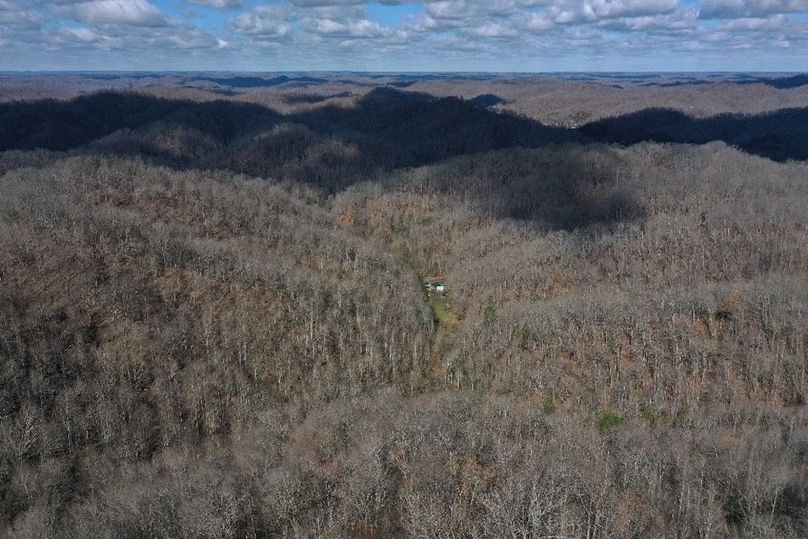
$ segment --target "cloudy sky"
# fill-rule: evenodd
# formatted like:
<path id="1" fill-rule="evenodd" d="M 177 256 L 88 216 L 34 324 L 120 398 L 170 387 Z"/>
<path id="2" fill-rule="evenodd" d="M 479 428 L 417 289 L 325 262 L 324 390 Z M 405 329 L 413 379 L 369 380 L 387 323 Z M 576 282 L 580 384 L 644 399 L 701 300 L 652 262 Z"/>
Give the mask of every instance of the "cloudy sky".
<path id="1" fill-rule="evenodd" d="M 808 71 L 808 0 L 381 0 L 372 3 L 361 0 L 0 0 L 0 70 L 224 70 L 491 71 Z"/>

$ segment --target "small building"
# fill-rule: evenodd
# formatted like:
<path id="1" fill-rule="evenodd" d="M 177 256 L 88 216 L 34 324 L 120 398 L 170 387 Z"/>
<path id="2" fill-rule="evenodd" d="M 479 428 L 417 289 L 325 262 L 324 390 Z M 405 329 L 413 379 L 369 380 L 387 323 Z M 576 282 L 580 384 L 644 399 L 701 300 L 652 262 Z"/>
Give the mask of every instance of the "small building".
<path id="1" fill-rule="evenodd" d="M 437 292 L 443 294 L 445 291 L 445 283 L 440 280 L 432 280 L 426 282 L 425 285 L 428 291 L 432 291 Z"/>

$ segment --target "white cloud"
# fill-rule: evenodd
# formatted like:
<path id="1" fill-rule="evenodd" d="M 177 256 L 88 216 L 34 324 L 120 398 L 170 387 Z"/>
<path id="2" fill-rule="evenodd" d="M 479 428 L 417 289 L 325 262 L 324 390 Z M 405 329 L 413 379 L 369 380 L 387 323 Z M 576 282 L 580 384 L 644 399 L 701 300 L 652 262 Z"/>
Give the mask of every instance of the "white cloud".
<path id="1" fill-rule="evenodd" d="M 303 18 L 312 17 L 338 20 L 350 18 L 361 18 L 365 17 L 366 12 L 363 6 L 359 5 L 339 5 L 335 6 L 328 6 L 299 9 L 294 11 L 297 18 Z"/>
<path id="2" fill-rule="evenodd" d="M 305 27 L 310 31 L 316 34 L 323 36 L 345 38 L 359 38 L 364 39 L 385 37 L 391 35 L 392 30 L 365 19 L 342 21 L 338 21 L 331 19 L 311 19 L 305 22 Z"/>
<path id="3" fill-rule="evenodd" d="M 97 34 L 88 28 L 71 28 L 69 29 L 65 29 L 64 33 L 74 38 L 79 41 L 86 43 L 91 43 L 99 41 L 102 37 Z"/>
<path id="4" fill-rule="evenodd" d="M 270 57 L 275 68 L 380 69 L 501 69 L 505 65 L 519 69 L 557 66 L 562 57 L 584 58 L 582 67 L 601 66 L 592 59 L 611 58 L 607 69 L 620 65 L 624 57 L 644 58 L 639 64 L 652 67 L 653 61 L 644 59 L 699 50 L 720 58 L 724 51 L 744 49 L 766 51 L 769 46 L 789 47 L 794 59 L 804 50 L 808 58 L 808 26 L 795 12 L 806 11 L 808 0 L 695 0 L 703 6 L 671 0 L 378 0 L 372 3 L 365 0 L 0 0 L 0 34 L 4 43 L 0 58 L 5 51 L 30 49 L 32 59 L 43 50 L 69 49 L 74 58 L 100 51 L 129 58 L 140 68 L 149 58 L 175 54 L 175 65 L 183 65 L 183 58 L 230 58 L 220 68 L 262 69 Z M 203 24 L 218 31 L 206 31 L 191 4 L 234 11 L 230 13 L 206 13 Z M 383 16 L 384 6 L 410 4 L 409 9 L 393 11 L 390 20 Z M 162 5 L 182 6 L 173 20 L 160 10 Z M 82 22 L 81 28 L 71 28 L 58 15 Z"/>
<path id="5" fill-rule="evenodd" d="M 528 30 L 539 32 L 543 32 L 547 31 L 551 29 L 555 26 L 554 22 L 548 17 L 546 15 L 532 14 L 530 18 L 526 21 L 525 25 Z"/>
<path id="6" fill-rule="evenodd" d="M 753 18 L 764 17 L 768 15 L 791 13 L 808 12 L 808 0 L 705 0 L 700 11 L 700 17 L 706 19 Z"/>
<path id="7" fill-rule="evenodd" d="M 170 44 L 179 49 L 209 49 L 222 48 L 220 40 L 205 32 L 196 28 L 192 28 L 179 32 L 175 32 L 165 37 L 165 41 Z"/>
<path id="8" fill-rule="evenodd" d="M 668 13 L 630 17 L 622 17 L 603 20 L 598 23 L 598 27 L 607 28 L 615 31 L 632 32 L 640 32 L 666 34 L 688 32 L 696 29 L 698 25 L 697 12 L 693 9 L 686 9 Z"/>
<path id="9" fill-rule="evenodd" d="M 367 3 L 366 0 L 293 0 L 289 0 L 290 3 L 299 7 L 326 7 L 348 5 L 359 5 Z"/>
<path id="10" fill-rule="evenodd" d="M 27 29 L 32 29 L 40 27 L 45 18 L 39 13 L 25 9 L 18 5 L 7 0 L 0 0 L 0 27 L 8 27 L 16 30 Z"/>
<path id="11" fill-rule="evenodd" d="M 555 22 L 559 24 L 581 23 L 621 17 L 636 17 L 674 12 L 678 5 L 678 0 L 589 0 L 569 2 L 562 0 L 549 7 L 548 12 Z"/>
<path id="12" fill-rule="evenodd" d="M 220 9 L 233 9 L 242 7 L 246 4 L 246 0 L 187 0 L 189 3 L 213 8 Z"/>
<path id="13" fill-rule="evenodd" d="M 109 36 L 92 29 L 84 27 L 77 28 L 68 28 L 59 30 L 48 35 L 47 40 L 47 44 L 49 48 L 56 50 L 69 48 L 74 50 L 91 49 L 96 49 L 108 51 L 122 46 L 125 42 L 121 38 Z"/>
<path id="14" fill-rule="evenodd" d="M 230 21 L 230 26 L 233 31 L 249 36 L 259 41 L 266 41 L 282 39 L 290 37 L 293 32 L 292 27 L 285 21 L 285 14 L 281 9 L 274 7 L 263 6 L 235 17 Z"/>
<path id="15" fill-rule="evenodd" d="M 594 0 L 585 2 L 585 5 L 590 6 L 593 12 L 600 18 L 631 17 L 673 12 L 678 5 L 678 0 Z"/>
<path id="16" fill-rule="evenodd" d="M 472 30 L 472 33 L 481 37 L 490 38 L 510 38 L 518 36 L 519 34 L 518 30 L 512 26 L 501 23 L 488 23 Z"/>
<path id="17" fill-rule="evenodd" d="M 289 0 L 290 3 L 296 6 L 305 8 L 312 7 L 326 7 L 352 5 L 362 5 L 370 3 L 368 0 Z M 377 0 L 377 3 L 384 5 L 397 5 L 419 3 L 417 0 Z"/>
<path id="18" fill-rule="evenodd" d="M 171 23 L 158 8 L 146 0 L 91 0 L 57 8 L 57 11 L 61 14 L 91 25 L 111 25 L 152 26 L 167 26 Z"/>
<path id="19" fill-rule="evenodd" d="M 487 17 L 505 17 L 519 13 L 521 9 L 525 4 L 512 0 L 491 0 L 484 2 L 479 2 L 472 0 L 444 0 L 440 1 L 431 1 L 426 4 L 426 8 L 427 14 L 435 18 L 442 19 L 456 19 L 460 20 L 472 18 Z M 532 2 L 528 5 L 539 5 Z"/>
<path id="20" fill-rule="evenodd" d="M 775 15 L 775 16 L 764 18 L 740 18 L 730 20 L 719 26 L 719 30 L 740 31 L 744 32 L 749 31 L 769 31 L 781 29 L 787 21 L 786 17 L 782 15 Z"/>

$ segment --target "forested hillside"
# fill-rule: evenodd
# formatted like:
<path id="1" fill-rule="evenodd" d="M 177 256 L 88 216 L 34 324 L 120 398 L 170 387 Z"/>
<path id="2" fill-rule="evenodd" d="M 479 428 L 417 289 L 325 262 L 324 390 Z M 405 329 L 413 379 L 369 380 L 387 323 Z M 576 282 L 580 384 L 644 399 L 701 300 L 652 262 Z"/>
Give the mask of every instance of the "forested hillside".
<path id="1" fill-rule="evenodd" d="M 102 93 L 67 99 L 0 103 L 0 537 L 803 537 L 808 535 L 808 178 L 804 109 L 699 118 L 653 109 L 570 128 L 550 127 L 490 101 L 444 97 L 383 86 L 353 97 L 301 98 L 292 108 L 273 108 L 259 100 L 158 96 L 160 90 Z M 445 293 L 424 289 L 426 280 L 445 283 Z"/>

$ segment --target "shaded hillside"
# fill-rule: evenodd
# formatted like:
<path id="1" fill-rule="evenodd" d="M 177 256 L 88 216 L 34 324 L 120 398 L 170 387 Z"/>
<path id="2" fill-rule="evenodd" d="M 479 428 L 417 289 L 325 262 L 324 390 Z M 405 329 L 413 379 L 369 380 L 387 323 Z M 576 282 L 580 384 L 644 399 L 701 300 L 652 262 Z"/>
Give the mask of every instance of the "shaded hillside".
<path id="1" fill-rule="evenodd" d="M 493 94 L 481 94 L 469 100 L 478 105 L 485 107 L 492 107 L 498 105 L 508 103 L 505 99 Z"/>
<path id="2" fill-rule="evenodd" d="M 533 146 L 575 138 L 563 130 L 545 128 L 536 122 L 487 111 L 473 103 L 453 98 L 436 98 L 423 94 L 379 88 L 364 96 L 355 108 L 328 107 L 307 113 L 284 116 L 283 122 L 302 124 L 324 135 L 374 137 L 390 151 L 432 160 L 474 148 L 491 149 L 519 144 Z M 196 102 L 155 98 L 139 94 L 114 92 L 104 92 L 67 101 L 46 101 L 0 104 L 0 150 L 40 148 L 62 150 L 77 147 L 121 129 L 137 129 L 159 121 L 161 125 L 196 129 L 225 143 L 273 126 L 281 117 L 267 108 L 234 101 Z M 419 145 L 417 150 L 396 150 L 401 146 Z M 445 135 L 453 140 L 448 143 L 441 140 Z"/>
<path id="3" fill-rule="evenodd" d="M 287 84 L 316 84 L 326 82 L 325 79 L 309 77 L 294 77 L 282 76 L 269 78 L 236 76 L 228 78 L 218 78 L 202 77 L 194 78 L 188 81 L 190 83 L 205 81 L 212 82 L 224 87 L 237 88 L 257 88 L 272 87 Z"/>
<path id="4" fill-rule="evenodd" d="M 634 144 L 641 141 L 669 142 L 703 144 L 707 142 L 719 140 L 748 152 L 780 161 L 788 159 L 808 160 L 808 108 L 798 109 L 787 109 L 755 116 L 745 115 L 721 115 L 704 119 L 692 118 L 676 110 L 650 109 L 623 116 L 601 120 L 580 127 L 582 132 L 598 140 L 623 144 Z"/>
<path id="5" fill-rule="evenodd" d="M 808 85 L 808 74 L 801 74 L 788 77 L 762 78 L 754 78 L 751 80 L 738 81 L 738 84 L 749 84 L 762 83 L 775 88 L 782 89 L 797 88 L 803 86 Z"/>
<path id="6" fill-rule="evenodd" d="M 42 148 L 56 150 L 80 148 L 96 140 L 94 150 L 107 153 L 150 156 L 170 165 L 223 168 L 258 176 L 289 177 L 332 190 L 374 174 L 376 170 L 424 164 L 454 155 L 514 146 L 533 147 L 576 139 L 575 133 L 545 127 L 524 118 L 492 112 L 468 102 L 453 98 L 437 99 L 427 95 L 380 88 L 363 97 L 355 108 L 325 107 L 312 112 L 283 116 L 261 106 L 225 101 L 197 103 L 153 98 L 135 94 L 103 93 L 64 102 L 49 101 L 0 105 L 0 149 L 27 149 Z M 272 141 L 267 149 L 267 136 Z"/>
<path id="7" fill-rule="evenodd" d="M 156 98 L 133 93 L 117 92 L 103 92 L 67 101 L 48 100 L 22 103 L 7 103 L 0 106 L 0 149 L 36 149 L 65 150 L 78 147 L 122 129 L 136 130 L 157 123 L 163 126 L 174 126 L 197 130 L 222 142 L 227 142 L 254 129 L 272 124 L 279 116 L 265 107 L 221 101 L 199 103 Z"/>
<path id="8" fill-rule="evenodd" d="M 149 156 L 176 167 L 223 168 L 252 175 L 294 179 L 319 186 L 333 192 L 360 179 L 373 177 L 377 171 L 426 164 L 456 155 L 513 147 L 541 147 L 552 144 L 593 139 L 609 143 L 632 144 L 642 141 L 701 143 L 720 140 L 748 152 L 778 160 L 808 158 L 808 109 L 791 109 L 754 116 L 723 115 L 697 120 L 674 110 L 652 109 L 587 124 L 576 130 L 547 127 L 526 118 L 486 109 L 487 104 L 453 98 L 436 98 L 422 93 L 402 92 L 388 87 L 373 90 L 351 107 L 327 106 L 310 111 L 282 116 L 265 107 L 233 101 L 192 102 L 163 99 L 123 93 L 103 93 L 68 101 L 48 101 L 0 105 L 0 148 L 67 150 L 96 142 L 95 150 L 120 154 Z"/>

